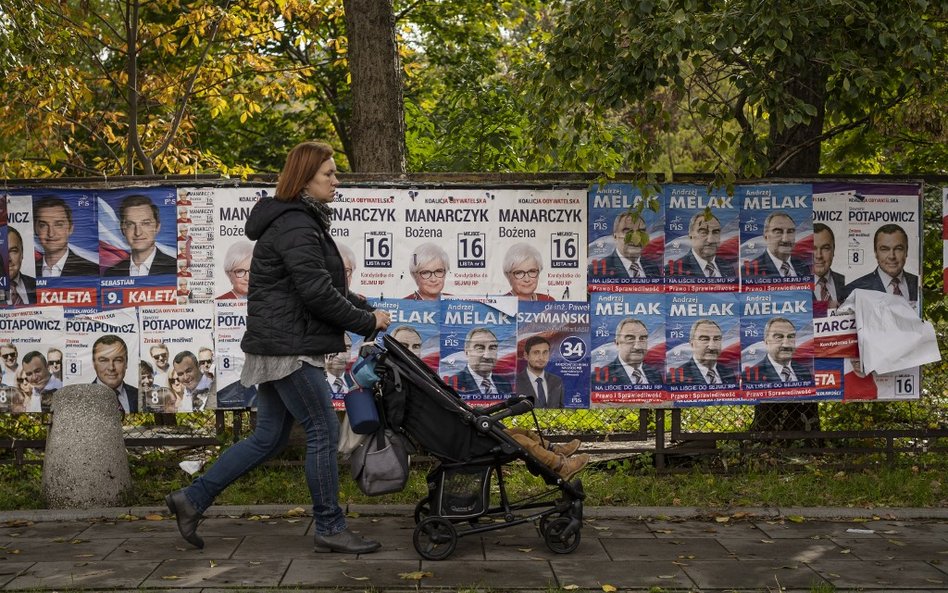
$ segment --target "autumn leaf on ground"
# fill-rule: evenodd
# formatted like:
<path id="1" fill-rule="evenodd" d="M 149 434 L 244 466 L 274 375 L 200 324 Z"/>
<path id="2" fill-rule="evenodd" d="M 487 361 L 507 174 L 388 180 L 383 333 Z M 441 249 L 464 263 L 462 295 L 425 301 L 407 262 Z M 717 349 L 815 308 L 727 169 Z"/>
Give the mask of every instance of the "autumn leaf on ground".
<path id="1" fill-rule="evenodd" d="M 601 586 L 603 591 L 607 593 L 613 593 L 617 591 L 617 589 L 615 586 L 608 584 L 604 584 Z"/>
<path id="2" fill-rule="evenodd" d="M 573 584 L 569 584 L 571 585 L 566 585 L 562 587 L 565 590 L 571 591 L 574 590 L 578 590 L 580 586 Z"/>
<path id="3" fill-rule="evenodd" d="M 399 573 L 399 577 L 406 580 L 420 580 L 426 577 L 432 577 L 434 573 L 426 571 L 412 571 L 414 572 Z"/>
<path id="4" fill-rule="evenodd" d="M 166 580 L 177 580 L 181 579 L 181 577 L 177 575 L 166 575 L 161 577 L 161 579 Z"/>
<path id="5" fill-rule="evenodd" d="M 153 513 L 145 516 L 145 520 L 150 521 L 160 521 L 164 520 L 164 517 L 159 514 Z"/>
<path id="6" fill-rule="evenodd" d="M 718 523 L 725 523 L 729 522 L 731 518 L 728 516 L 716 516 L 714 520 Z"/>
<path id="7" fill-rule="evenodd" d="M 135 521 L 139 520 L 139 517 L 129 514 L 118 515 L 117 519 L 127 521 Z"/>
<path id="8" fill-rule="evenodd" d="M 306 510 L 301 507 L 296 507 L 286 512 L 286 517 L 297 517 L 306 515 Z"/>
<path id="9" fill-rule="evenodd" d="M 794 523 L 801 523 L 805 522 L 805 518 L 803 516 L 797 515 L 790 515 L 785 518 L 790 521 Z"/>
<path id="10" fill-rule="evenodd" d="M 362 581 L 369 580 L 369 577 L 365 576 L 355 577 L 348 574 L 346 572 L 342 572 L 343 576 L 345 576 L 350 579 L 358 581 Z"/>
<path id="11" fill-rule="evenodd" d="M 218 565 L 217 561 L 213 560 L 209 560 L 209 567 L 212 568 L 217 567 Z"/>

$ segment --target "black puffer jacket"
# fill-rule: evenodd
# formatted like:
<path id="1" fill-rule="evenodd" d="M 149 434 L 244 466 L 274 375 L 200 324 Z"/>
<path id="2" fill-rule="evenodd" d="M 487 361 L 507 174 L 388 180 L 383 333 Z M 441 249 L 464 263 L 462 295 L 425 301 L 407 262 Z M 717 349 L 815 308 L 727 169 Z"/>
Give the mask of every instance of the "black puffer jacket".
<path id="1" fill-rule="evenodd" d="M 253 253 L 248 301 L 248 323 L 241 345 L 244 352 L 267 355 L 315 355 L 344 351 L 343 329 L 367 335 L 375 329 L 375 319 L 370 306 L 360 297 L 347 290 L 343 261 L 333 240 L 317 221 L 315 213 L 300 201 L 284 202 L 264 197 L 254 207 L 245 224 L 246 236 L 256 242 Z"/>

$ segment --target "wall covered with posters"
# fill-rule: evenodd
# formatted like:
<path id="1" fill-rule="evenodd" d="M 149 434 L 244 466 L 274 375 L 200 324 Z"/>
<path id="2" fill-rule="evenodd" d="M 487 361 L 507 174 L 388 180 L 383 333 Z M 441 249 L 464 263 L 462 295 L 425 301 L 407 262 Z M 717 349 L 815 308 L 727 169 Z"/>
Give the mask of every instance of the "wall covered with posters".
<path id="1" fill-rule="evenodd" d="M 665 184 L 639 217 L 628 214 L 644 197 L 632 184 L 549 188 L 339 188 L 331 231 L 347 264 L 349 287 L 394 316 L 389 333 L 415 352 L 467 401 L 492 403 L 513 393 L 533 394 L 542 406 L 572 409 L 614 406 L 675 406 L 754 403 L 764 401 L 913 399 L 919 397 L 918 368 L 882 376 L 860 371 L 853 316 L 839 306 L 856 287 L 904 296 L 918 311 L 921 193 L 919 183 L 810 183 L 738 185 L 732 195 L 699 185 Z M 47 411 L 51 393 L 65 384 L 100 382 L 113 388 L 125 412 L 184 412 L 254 406 L 256 388 L 240 385 L 241 348 L 254 244 L 244 237 L 244 224 L 256 202 L 273 194 L 272 185 L 237 187 L 132 187 L 121 189 L 13 189 L 0 194 L 0 250 L 5 268 L 0 280 L 0 413 Z M 351 335 L 352 351 L 326 358 L 328 378 L 338 389 L 337 406 L 353 383 L 349 373 L 362 337 Z"/>

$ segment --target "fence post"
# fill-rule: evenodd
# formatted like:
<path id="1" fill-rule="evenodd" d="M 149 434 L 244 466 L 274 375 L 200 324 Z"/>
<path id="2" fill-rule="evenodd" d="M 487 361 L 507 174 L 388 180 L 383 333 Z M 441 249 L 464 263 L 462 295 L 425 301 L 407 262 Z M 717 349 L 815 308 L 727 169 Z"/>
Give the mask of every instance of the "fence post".
<path id="1" fill-rule="evenodd" d="M 659 408 L 655 410 L 656 422 L 655 451 L 655 463 L 657 471 L 665 469 L 665 442 L 664 409 Z"/>

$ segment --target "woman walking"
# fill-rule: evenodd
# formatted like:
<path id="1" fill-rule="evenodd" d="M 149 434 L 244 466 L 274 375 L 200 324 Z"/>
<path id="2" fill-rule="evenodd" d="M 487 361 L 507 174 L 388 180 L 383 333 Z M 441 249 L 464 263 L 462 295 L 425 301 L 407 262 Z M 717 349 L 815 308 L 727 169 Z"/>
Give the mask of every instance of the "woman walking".
<path id="1" fill-rule="evenodd" d="M 324 355 L 345 350 L 344 330 L 366 335 L 387 328 L 391 319 L 387 312 L 374 310 L 360 297 L 348 291 L 343 261 L 330 234 L 330 205 L 338 185 L 332 148 L 323 143 L 304 142 L 290 150 L 273 198 L 261 198 L 247 219 L 246 236 L 256 242 L 251 263 L 247 328 L 241 346 L 246 355 L 240 382 L 246 386 L 258 384 L 257 424 L 254 434 L 224 451 L 212 468 L 188 487 L 165 496 L 169 510 L 176 515 L 180 533 L 191 544 L 202 549 L 203 541 L 196 532 L 203 513 L 229 484 L 285 448 L 294 420 L 300 422 L 306 433 L 305 473 L 313 504 L 316 552 L 370 553 L 381 546 L 350 531 L 338 502 L 338 471 L 336 454 L 339 428 L 324 370 Z"/>

